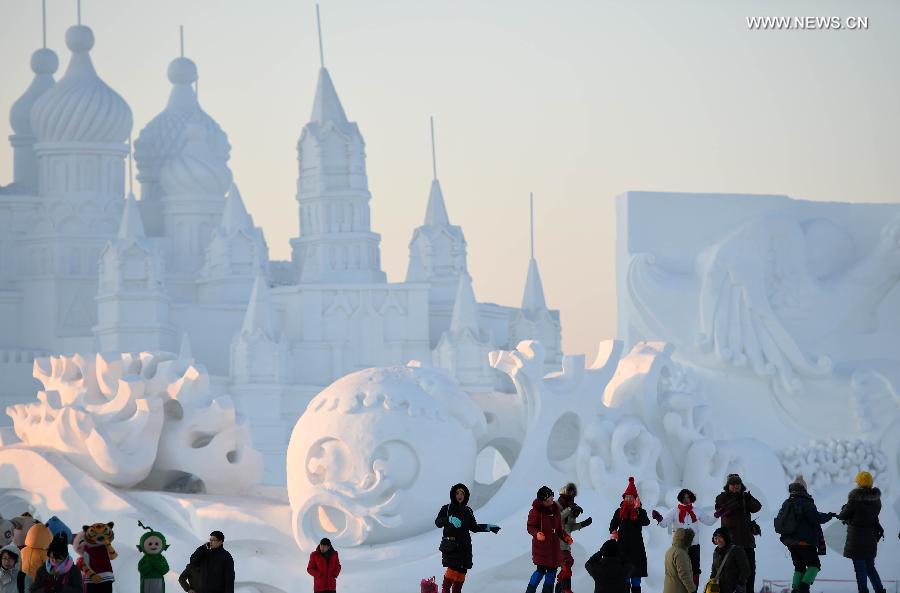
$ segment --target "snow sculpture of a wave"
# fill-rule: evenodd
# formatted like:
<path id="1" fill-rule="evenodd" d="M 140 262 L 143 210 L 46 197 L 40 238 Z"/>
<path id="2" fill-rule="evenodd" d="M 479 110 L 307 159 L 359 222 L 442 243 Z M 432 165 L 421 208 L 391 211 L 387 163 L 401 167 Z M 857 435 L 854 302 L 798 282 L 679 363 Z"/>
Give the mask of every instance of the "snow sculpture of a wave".
<path id="1" fill-rule="evenodd" d="M 230 395 L 214 396 L 210 391 L 208 374 L 203 366 L 165 351 L 47 357 L 34 360 L 34 377 L 44 385 L 37 395 L 37 402 L 10 406 L 6 412 L 13 420 L 16 434 L 23 443 L 56 451 L 97 480 L 116 487 L 142 486 L 155 489 L 187 489 L 212 493 L 241 493 L 261 480 L 261 455 L 252 448 L 249 429 L 237 421 Z"/>

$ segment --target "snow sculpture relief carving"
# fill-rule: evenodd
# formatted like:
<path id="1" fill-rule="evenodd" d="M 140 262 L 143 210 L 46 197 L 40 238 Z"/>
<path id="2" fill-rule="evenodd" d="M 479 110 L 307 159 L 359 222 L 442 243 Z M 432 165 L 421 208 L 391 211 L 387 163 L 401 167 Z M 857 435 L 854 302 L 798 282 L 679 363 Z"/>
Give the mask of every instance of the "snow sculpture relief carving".
<path id="1" fill-rule="evenodd" d="M 131 487 L 139 484 L 156 489 L 192 489 L 215 493 L 240 492 L 259 482 L 261 475 L 261 456 L 252 448 L 248 429 L 237 421 L 230 396 L 215 397 L 210 393 L 208 375 L 203 367 L 169 353 L 143 353 L 137 354 L 99 354 L 90 358 L 81 355 L 48 357 L 35 360 L 34 375 L 43 385 L 35 403 L 10 406 L 6 412 L 13 420 L 16 434 L 25 444 L 54 450 L 98 480 L 117 487 Z"/>
<path id="2" fill-rule="evenodd" d="M 877 330 L 879 305 L 900 279 L 900 213 L 879 228 L 878 240 L 865 250 L 847 228 L 829 219 L 791 214 L 774 214 L 751 218 L 695 254 L 633 253 L 627 262 L 628 321 L 643 334 L 670 341 L 678 346 L 681 354 L 709 366 L 745 368 L 770 382 L 777 393 L 801 392 L 805 380 L 829 378 L 834 368 L 833 354 L 844 357 L 853 338 Z M 696 335 L 694 342 L 685 338 Z"/>
<path id="3" fill-rule="evenodd" d="M 287 454 L 288 492 L 292 506 L 294 537 L 303 550 L 313 549 L 321 537 L 329 537 L 338 545 L 372 544 L 397 540 L 433 528 L 434 501 L 446 498 L 447 484 L 461 480 L 471 482 L 474 476 L 476 435 L 484 431 L 484 416 L 459 387 L 439 370 L 410 366 L 365 369 L 339 379 L 314 398 L 294 428 Z"/>
<path id="4" fill-rule="evenodd" d="M 886 457 L 879 447 L 861 439 L 835 439 L 827 441 L 822 440 L 812 442 L 808 445 L 791 447 L 779 453 L 787 478 L 803 475 L 809 486 L 816 488 L 836 483 L 841 484 L 852 483 L 857 472 L 864 470 L 869 471 L 877 479 L 885 474 L 887 467 Z"/>

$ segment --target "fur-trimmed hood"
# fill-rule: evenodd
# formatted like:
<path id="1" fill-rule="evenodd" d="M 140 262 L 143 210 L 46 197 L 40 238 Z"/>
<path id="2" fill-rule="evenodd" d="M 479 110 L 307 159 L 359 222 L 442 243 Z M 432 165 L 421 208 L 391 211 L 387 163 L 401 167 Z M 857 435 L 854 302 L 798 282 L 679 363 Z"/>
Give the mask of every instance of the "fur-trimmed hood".
<path id="1" fill-rule="evenodd" d="M 881 493 L 877 487 L 871 488 L 855 488 L 848 493 L 848 501 L 861 502 L 871 502 L 880 501 Z"/>

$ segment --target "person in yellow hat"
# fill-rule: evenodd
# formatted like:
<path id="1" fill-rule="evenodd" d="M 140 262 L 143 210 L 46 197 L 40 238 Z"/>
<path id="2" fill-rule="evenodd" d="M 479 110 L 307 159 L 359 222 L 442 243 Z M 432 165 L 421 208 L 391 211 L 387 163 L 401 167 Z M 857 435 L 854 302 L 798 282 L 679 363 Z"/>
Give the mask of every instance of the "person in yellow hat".
<path id="1" fill-rule="evenodd" d="M 884 531 L 879 521 L 881 507 L 880 490 L 874 486 L 873 476 L 868 471 L 860 471 L 855 480 L 857 487 L 849 492 L 847 502 L 836 517 L 848 526 L 843 556 L 852 560 L 860 593 L 868 593 L 868 581 L 870 581 L 876 593 L 886 593 L 874 564 L 877 553 L 878 540 L 883 537 Z"/>

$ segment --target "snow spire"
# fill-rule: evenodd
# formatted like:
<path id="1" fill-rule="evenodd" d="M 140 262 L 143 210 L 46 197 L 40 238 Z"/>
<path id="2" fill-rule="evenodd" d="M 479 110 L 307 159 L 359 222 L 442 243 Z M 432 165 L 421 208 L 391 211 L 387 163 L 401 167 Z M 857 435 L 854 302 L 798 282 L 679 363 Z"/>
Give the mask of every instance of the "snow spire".
<path id="1" fill-rule="evenodd" d="M 331 122 L 340 127 L 348 126 L 349 122 L 328 71 L 324 66 L 320 69 L 315 98 L 310 121 L 320 125 Z"/>
<path id="2" fill-rule="evenodd" d="M 534 217 L 533 198 L 533 194 L 531 191 L 529 194 L 530 226 L 530 257 L 533 261 L 534 257 Z"/>
<path id="3" fill-rule="evenodd" d="M 221 226 L 228 234 L 244 229 L 253 229 L 253 224 L 252 220 L 246 209 L 242 197 L 236 185 L 233 182 L 229 191 L 226 197 L 224 210 L 222 216 Z"/>
<path id="4" fill-rule="evenodd" d="M 458 287 L 450 324 L 450 333 L 458 335 L 467 330 L 471 331 L 475 336 L 479 336 L 479 329 L 477 303 L 475 298 L 471 278 L 467 272 L 459 275 Z"/>
<path id="5" fill-rule="evenodd" d="M 435 141 L 433 117 L 430 119 L 431 125 L 432 160 L 433 168 L 433 178 L 429 194 L 424 224 L 427 226 L 446 226 L 450 225 L 449 217 L 447 211 L 440 184 L 436 174 L 436 160 Z"/>
<path id="6" fill-rule="evenodd" d="M 258 273 L 254 282 L 247 309 L 242 326 L 242 334 L 249 336 L 258 330 L 275 342 L 276 337 L 271 299 L 267 282 L 262 273 Z"/>
<path id="7" fill-rule="evenodd" d="M 546 309 L 546 305 L 544 293 L 538 267 L 536 260 L 532 257 L 529 261 L 526 283 L 523 296 L 522 305 L 523 310 L 530 312 Z"/>
<path id="8" fill-rule="evenodd" d="M 134 194 L 129 192 L 126 201 L 118 234 L 118 239 L 141 239 L 145 237 L 144 227 Z"/>

